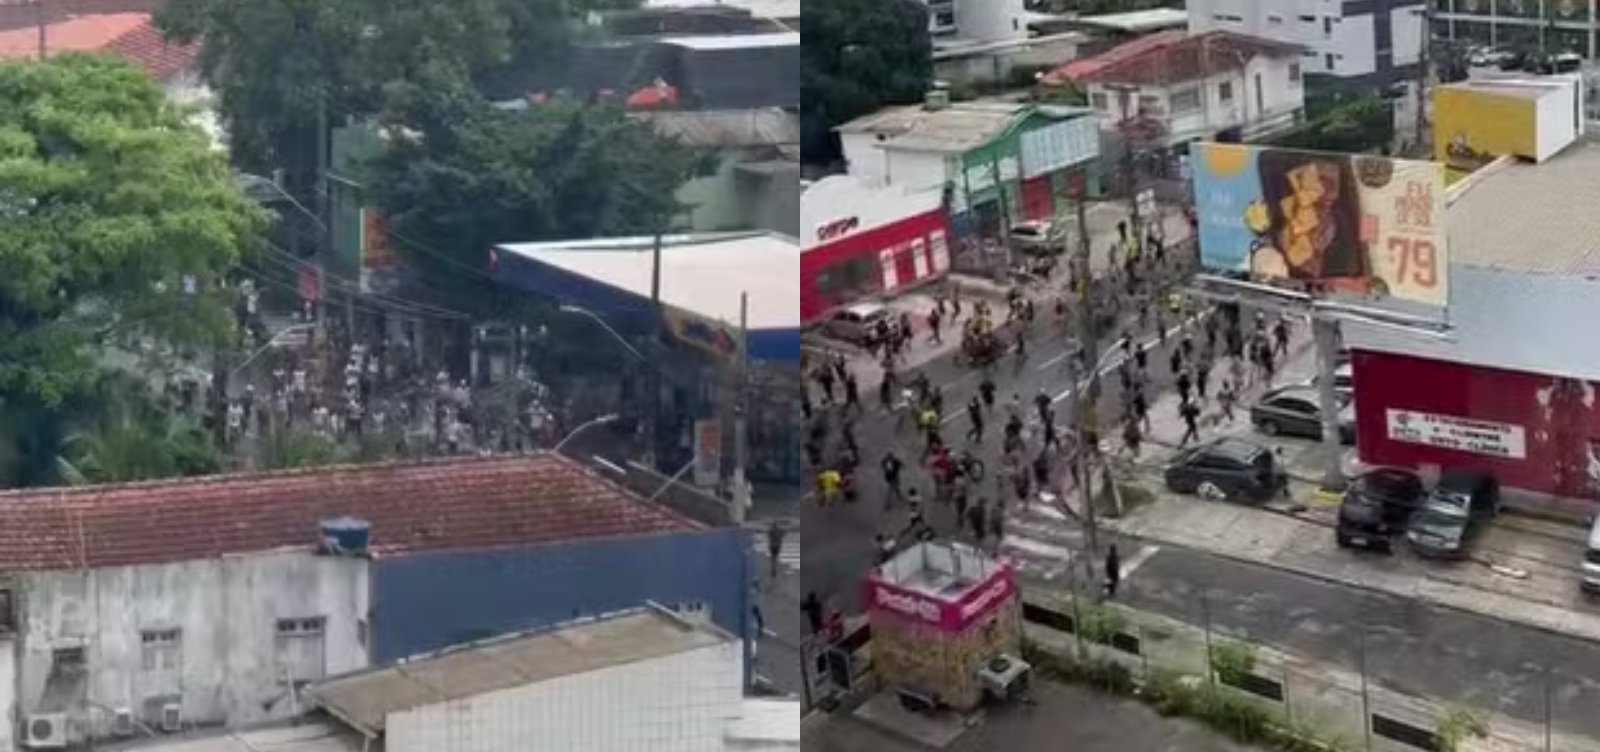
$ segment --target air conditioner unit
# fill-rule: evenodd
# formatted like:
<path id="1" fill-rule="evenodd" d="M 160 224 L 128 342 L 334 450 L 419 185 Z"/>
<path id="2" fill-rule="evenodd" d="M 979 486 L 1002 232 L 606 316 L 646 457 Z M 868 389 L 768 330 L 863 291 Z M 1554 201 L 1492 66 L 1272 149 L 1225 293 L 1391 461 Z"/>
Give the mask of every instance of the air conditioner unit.
<path id="1" fill-rule="evenodd" d="M 161 729 L 165 732 L 175 733 L 181 731 L 183 727 L 183 722 L 181 710 L 181 705 L 178 703 L 167 703 L 162 706 L 161 713 Z"/>
<path id="2" fill-rule="evenodd" d="M 112 733 L 119 737 L 131 737 L 136 731 L 133 712 L 130 708 L 123 707 L 114 709 L 112 727 Z"/>
<path id="3" fill-rule="evenodd" d="M 51 713 L 47 714 L 33 714 L 26 717 L 23 732 L 23 746 L 29 749 L 64 749 L 66 745 L 66 715 L 62 713 Z"/>

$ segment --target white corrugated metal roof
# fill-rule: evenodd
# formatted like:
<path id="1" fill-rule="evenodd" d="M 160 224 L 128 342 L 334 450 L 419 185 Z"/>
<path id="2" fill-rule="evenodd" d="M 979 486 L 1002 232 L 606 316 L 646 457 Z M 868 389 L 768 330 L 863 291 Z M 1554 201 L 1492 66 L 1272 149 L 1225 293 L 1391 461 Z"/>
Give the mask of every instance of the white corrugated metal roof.
<path id="1" fill-rule="evenodd" d="M 802 36 L 797 32 L 775 32 L 773 33 L 728 35 L 714 36 L 692 36 L 666 37 L 657 41 L 666 44 L 703 51 L 779 47 L 799 47 Z"/>
<path id="2" fill-rule="evenodd" d="M 1521 271 L 1563 274 L 1600 274 L 1600 141 L 1582 139 L 1541 165 L 1520 161 L 1506 164 L 1465 191 L 1448 209 L 1449 253 L 1452 263 Z"/>
<path id="3" fill-rule="evenodd" d="M 664 236 L 662 240 L 660 294 L 664 304 L 737 327 L 740 320 L 740 293 L 748 293 L 748 323 L 750 330 L 796 328 L 799 322 L 799 272 L 800 246 L 796 239 L 774 233 L 736 232 Z M 500 244 L 499 251 L 522 256 L 642 297 L 650 296 L 652 237 Z"/>

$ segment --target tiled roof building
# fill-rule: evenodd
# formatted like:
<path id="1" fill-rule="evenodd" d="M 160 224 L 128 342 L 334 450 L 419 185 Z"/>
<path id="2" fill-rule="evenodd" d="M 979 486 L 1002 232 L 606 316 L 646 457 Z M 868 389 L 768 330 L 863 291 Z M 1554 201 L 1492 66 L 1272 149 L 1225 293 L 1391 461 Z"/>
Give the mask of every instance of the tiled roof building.
<path id="1" fill-rule="evenodd" d="M 107 53 L 118 56 L 131 65 L 147 72 L 155 81 L 164 82 L 190 69 L 199 52 L 199 44 L 180 45 L 168 42 L 154 25 L 151 14 L 139 12 L 117 12 L 70 17 L 49 22 L 44 31 L 44 46 L 48 54 L 68 52 Z M 39 55 L 40 37 L 37 27 L 23 27 L 0 31 L 0 59 L 33 59 Z"/>

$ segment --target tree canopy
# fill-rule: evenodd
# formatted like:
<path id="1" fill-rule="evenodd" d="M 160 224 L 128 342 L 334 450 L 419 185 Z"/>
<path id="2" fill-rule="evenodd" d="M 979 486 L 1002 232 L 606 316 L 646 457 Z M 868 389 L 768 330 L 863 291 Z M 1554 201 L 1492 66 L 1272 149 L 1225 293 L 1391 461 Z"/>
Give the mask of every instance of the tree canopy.
<path id="1" fill-rule="evenodd" d="M 858 0 L 808 0 L 801 22 L 803 39 L 801 91 L 802 111 L 830 128 L 888 104 L 919 102 L 930 85 L 933 73 L 926 6 L 917 0 L 877 0 L 863 3 Z"/>
<path id="2" fill-rule="evenodd" d="M 241 193 L 224 159 L 211 149 L 207 136 L 166 100 L 144 73 L 108 59 L 66 55 L 48 61 L 0 64 L 0 446 L 0 479 L 30 474 L 18 468 L 51 463 L 67 431 L 59 422 L 79 406 L 66 404 L 94 391 L 107 370 L 104 348 L 119 343 L 201 346 L 231 342 L 230 298 L 222 286 L 223 276 L 254 248 L 267 217 Z"/>
<path id="3" fill-rule="evenodd" d="M 220 113 L 228 128 L 235 161 L 248 170 L 263 172 L 272 167 L 285 167 L 291 186 L 304 189 L 315 174 L 319 119 L 341 124 L 349 116 L 364 117 L 382 110 L 386 88 L 397 82 L 417 79 L 428 69 L 444 68 L 470 78 L 509 64 L 536 65 L 560 59 L 574 31 L 573 21 L 591 10 L 635 6 L 638 0 L 381 0 L 171 0 L 158 16 L 158 25 L 170 39 L 186 42 L 204 39 L 200 62 L 205 78 L 218 95 Z"/>

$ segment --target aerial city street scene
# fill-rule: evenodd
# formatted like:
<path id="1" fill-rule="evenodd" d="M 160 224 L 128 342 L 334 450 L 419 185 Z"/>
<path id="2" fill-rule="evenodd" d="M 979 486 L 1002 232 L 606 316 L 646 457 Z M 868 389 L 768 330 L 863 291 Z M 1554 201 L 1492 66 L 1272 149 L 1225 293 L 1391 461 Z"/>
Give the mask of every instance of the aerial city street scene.
<path id="1" fill-rule="evenodd" d="M 800 264 L 802 457 L 812 478 L 802 508 L 802 747 L 809 752 L 1123 750 L 1600 750 L 1600 404 L 1600 346 L 1582 322 L 1600 320 L 1600 159 L 1594 63 L 1600 32 L 1595 2 L 1187 0 L 810 0 L 802 18 Z"/>
<path id="2" fill-rule="evenodd" d="M 798 508 L 808 476 L 799 447 L 799 1 L 738 6 L 606 0 L 5 0 L 0 14 L 0 650 L 0 750 L 116 750 L 176 752 L 799 750 L 802 685 Z"/>

